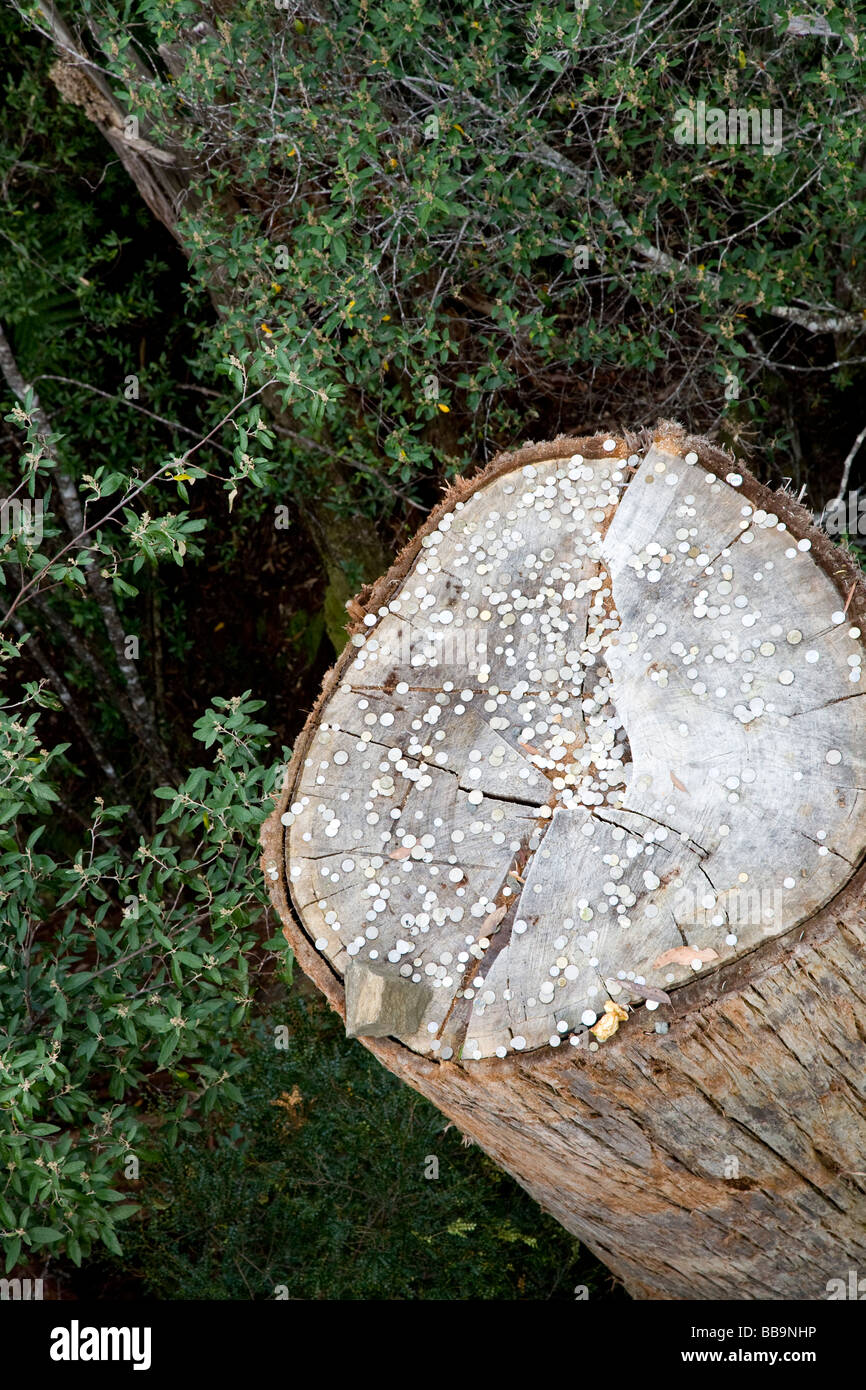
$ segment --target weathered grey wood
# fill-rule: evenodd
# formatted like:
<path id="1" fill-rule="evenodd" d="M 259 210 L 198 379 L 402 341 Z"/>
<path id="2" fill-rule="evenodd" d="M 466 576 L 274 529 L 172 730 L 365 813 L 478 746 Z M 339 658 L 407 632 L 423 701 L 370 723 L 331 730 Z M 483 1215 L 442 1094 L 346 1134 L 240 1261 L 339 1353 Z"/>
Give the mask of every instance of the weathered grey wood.
<path id="1" fill-rule="evenodd" d="M 747 502 L 737 473 L 720 479 L 690 451 L 662 441 L 631 455 L 622 441 L 599 441 L 598 457 L 553 458 L 500 474 L 441 516 L 388 602 L 366 615 L 341 681 L 324 707 L 297 781 L 287 842 L 293 897 L 310 932 L 339 971 L 354 954 L 418 985 L 430 980 L 429 1001 L 411 1034 L 394 1018 L 390 1032 L 415 1050 L 473 1059 L 581 1039 L 611 1001 L 646 1008 L 644 989 L 664 989 L 751 951 L 765 938 L 790 930 L 839 890 L 863 849 L 864 750 L 857 736 L 861 667 L 846 660 L 863 652 L 858 630 L 844 617 L 838 590 L 777 516 Z"/>
<path id="2" fill-rule="evenodd" d="M 786 494 L 772 494 L 720 453 L 665 424 L 651 438 L 563 440 L 500 459 L 475 482 L 459 485 L 374 591 L 297 747 L 286 794 L 264 832 L 264 867 L 293 948 L 337 1008 L 343 1008 L 342 974 L 365 964 L 426 995 L 416 1028 L 395 1010 L 390 1036 L 365 1045 L 439 1105 L 645 1296 L 820 1297 L 838 1262 L 862 1258 L 866 968 L 863 963 L 864 751 L 861 678 L 864 593 L 855 568 Z M 462 633 L 458 644 L 433 640 L 440 627 Z"/>

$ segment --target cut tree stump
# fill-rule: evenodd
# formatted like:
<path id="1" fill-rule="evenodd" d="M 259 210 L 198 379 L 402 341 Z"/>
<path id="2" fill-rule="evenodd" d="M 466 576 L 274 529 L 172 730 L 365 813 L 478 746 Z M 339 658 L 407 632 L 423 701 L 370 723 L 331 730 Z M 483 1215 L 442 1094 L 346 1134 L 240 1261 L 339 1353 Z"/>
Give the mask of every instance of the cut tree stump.
<path id="1" fill-rule="evenodd" d="M 351 637 L 298 740 L 280 801 L 263 830 L 263 867 L 287 937 L 301 965 L 378 1060 L 438 1106 L 642 1298 L 822 1299 L 854 1267 L 866 1272 L 866 992 L 864 880 L 866 762 L 861 679 L 866 591 L 851 556 L 832 544 L 788 493 L 769 491 L 723 453 L 664 421 L 652 433 L 559 440 L 518 450 L 454 486 L 389 572 L 354 603 Z"/>

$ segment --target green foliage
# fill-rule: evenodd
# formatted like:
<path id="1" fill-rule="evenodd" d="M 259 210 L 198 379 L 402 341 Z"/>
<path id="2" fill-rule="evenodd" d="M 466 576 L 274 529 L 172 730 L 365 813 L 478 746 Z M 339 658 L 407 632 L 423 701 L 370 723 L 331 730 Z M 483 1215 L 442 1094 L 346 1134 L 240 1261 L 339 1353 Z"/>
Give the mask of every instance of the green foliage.
<path id="1" fill-rule="evenodd" d="M 322 1002 L 295 995 L 245 1036 L 243 1047 L 249 1057 L 239 1104 L 143 1170 L 138 1190 L 146 1209 L 126 1231 L 124 1270 L 140 1270 L 146 1293 L 159 1298 L 214 1299 L 571 1299 L 578 1283 L 596 1291 L 600 1275 L 575 1242 L 476 1147 L 464 1148 L 459 1132 L 428 1104 L 403 1086 L 360 1047 L 346 1042 L 338 1022 Z M 285 1048 L 274 1047 L 279 1027 L 289 1028 Z"/>
<path id="2" fill-rule="evenodd" d="M 246 6 L 198 28 L 183 70 L 166 82 L 137 79 L 128 41 L 99 0 L 84 7 L 101 21 L 113 72 L 157 140 L 181 140 L 192 155 L 209 150 L 200 203 L 184 217 L 183 234 L 199 282 L 219 286 L 225 316 L 213 345 L 258 343 L 247 360 L 252 379 L 277 371 L 299 430 L 326 446 L 319 463 L 291 440 L 287 452 L 292 487 L 304 492 L 327 484 L 326 457 L 339 456 L 372 509 L 393 505 L 394 486 L 423 491 L 425 477 L 485 454 L 540 424 L 559 428 L 562 410 L 618 419 L 628 389 L 632 420 L 654 421 L 664 393 L 670 410 L 690 409 L 694 424 L 724 425 L 733 440 L 768 417 L 761 380 L 798 364 L 803 335 L 781 314 L 860 317 L 866 286 L 859 247 L 866 210 L 866 172 L 857 158 L 863 39 L 853 12 L 834 2 L 824 9 L 833 37 L 793 36 L 773 0 L 694 7 L 618 0 L 606 5 L 467 2 L 443 7 L 416 0 L 370 5 L 363 0 L 315 11 Z M 781 143 L 686 144 L 676 138 L 683 111 L 699 104 L 781 119 Z M 157 42 L 182 44 L 191 15 L 160 0 L 142 0 L 132 7 Z M 861 359 L 850 330 L 832 372 L 844 387 Z"/>
<path id="3" fill-rule="evenodd" d="M 0 537 L 0 585 L 10 587 L 10 573 L 19 587 L 7 616 L 45 584 L 85 586 L 85 567 L 97 563 L 110 575 L 116 596 L 134 597 L 139 590 L 122 573 L 137 574 L 147 562 L 157 564 L 170 560 L 180 565 L 187 554 L 201 553 L 191 538 L 205 527 L 205 520 L 192 518 L 186 509 L 153 515 L 145 508 L 128 505 L 146 497 L 159 483 L 174 482 L 181 499 L 188 500 L 187 483 L 204 477 L 204 471 L 189 461 L 194 448 L 155 467 L 146 478 L 103 466 L 82 477 L 82 526 L 70 539 L 65 537 L 54 555 L 37 548 L 43 539 L 60 540 L 57 526 L 29 530 L 9 526 Z M 63 437 L 49 432 L 36 417 L 32 390 L 24 398 L 4 419 L 26 431 L 26 451 L 20 458 L 20 481 L 10 496 L 42 494 L 40 473 L 49 475 L 57 466 L 57 452 Z M 269 449 L 273 441 L 261 419 L 260 406 L 251 407 L 240 422 L 227 416 L 239 439 L 234 451 L 234 465 L 223 480 L 231 502 L 243 480 L 261 486 L 261 469 L 267 469 L 267 458 L 250 456 L 249 447 Z M 97 522 L 89 519 L 88 510 L 111 498 L 111 506 L 99 509 Z M 51 491 L 38 498 L 51 518 Z"/>
<path id="4" fill-rule="evenodd" d="M 5 706 L 0 712 L 4 773 L 0 793 L 0 897 L 5 925 L 0 944 L 0 1140 L 4 1175 L 0 1195 L 0 1234 L 7 1272 L 30 1251 L 66 1252 L 77 1265 L 97 1242 L 119 1252 L 116 1226 L 135 1209 L 117 1188 L 118 1173 L 127 1159 L 150 1144 L 142 1105 L 159 1097 L 161 1144 L 195 1130 L 220 1097 L 240 1098 L 235 1080 L 245 1061 L 232 1043 L 250 1009 L 256 982 L 250 953 L 261 939 L 264 891 L 256 871 L 257 833 L 277 773 L 260 765 L 270 731 L 252 717 L 262 702 L 243 697 L 218 701 L 195 725 L 195 737 L 214 751 L 214 766 L 194 768 L 181 787 L 157 791 L 167 805 L 154 838 L 127 853 L 123 835 L 127 806 L 105 806 L 98 797 L 81 847 L 66 859 L 45 850 L 46 812 L 59 799 L 50 774 L 68 746 L 45 750 L 38 741 L 37 713 Z M 281 962 L 286 956 L 281 941 L 273 942 Z"/>

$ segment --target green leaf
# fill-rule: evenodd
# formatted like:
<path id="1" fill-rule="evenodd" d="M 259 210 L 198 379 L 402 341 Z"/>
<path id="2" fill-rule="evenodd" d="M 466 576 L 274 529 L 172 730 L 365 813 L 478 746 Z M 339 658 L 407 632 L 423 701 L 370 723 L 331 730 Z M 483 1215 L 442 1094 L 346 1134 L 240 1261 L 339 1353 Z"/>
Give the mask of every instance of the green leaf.
<path id="1" fill-rule="evenodd" d="M 179 1040 L 179 1030 L 174 1028 L 167 1033 L 160 1050 L 157 1061 L 158 1068 L 165 1067 L 169 1059 L 177 1048 Z"/>
<path id="2" fill-rule="evenodd" d="M 63 1233 L 55 1228 L 42 1226 L 34 1226 L 29 1229 L 29 1234 L 32 1240 L 41 1244 L 50 1244 L 59 1241 L 63 1239 Z"/>

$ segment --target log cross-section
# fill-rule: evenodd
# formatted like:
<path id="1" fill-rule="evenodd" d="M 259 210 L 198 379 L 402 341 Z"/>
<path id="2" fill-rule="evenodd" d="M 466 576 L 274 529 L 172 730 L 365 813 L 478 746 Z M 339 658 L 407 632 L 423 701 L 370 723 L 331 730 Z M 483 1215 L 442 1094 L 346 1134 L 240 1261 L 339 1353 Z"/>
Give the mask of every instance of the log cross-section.
<path id="1" fill-rule="evenodd" d="M 772 493 L 724 455 L 665 422 L 650 436 L 562 439 L 502 457 L 474 479 L 458 483 L 389 573 L 361 599 L 350 641 L 297 744 L 283 797 L 264 831 L 264 869 L 293 947 L 357 1035 L 406 1080 L 430 1096 L 641 1292 L 684 1297 L 698 1269 L 708 1295 L 773 1296 L 764 1271 L 736 1290 L 719 1262 L 732 1194 L 768 1194 L 791 1158 L 791 1128 L 826 1126 L 820 1156 L 839 1191 L 830 1203 L 838 1250 L 862 1250 L 864 1021 L 859 887 L 866 840 L 866 741 L 863 737 L 863 588 L 851 559 L 810 526 L 807 515 L 786 493 Z M 586 1134 L 605 1116 L 626 1188 L 619 1225 L 646 1218 L 652 1237 L 630 1252 L 597 1221 L 599 1151 L 586 1166 Z M 728 1214 L 697 1260 L 667 1258 L 657 1239 L 677 1171 L 699 1210 L 719 1202 Z M 801 968 L 808 936 L 839 955 L 832 990 Z M 776 1296 L 810 1296 L 804 1257 L 789 1257 Z M 570 1139 L 533 1094 L 541 1076 L 561 1101 Z M 804 1211 L 825 1188 L 799 1162 L 793 1183 Z M 803 1057 L 818 1049 L 822 1062 L 804 1085 Z M 633 1129 L 641 1105 L 663 1117 Z M 658 1201 L 646 1195 L 649 1171 L 659 1176 Z M 854 1202 L 861 1227 L 837 1219 Z M 753 1173 L 757 1141 L 764 1172 Z"/>

